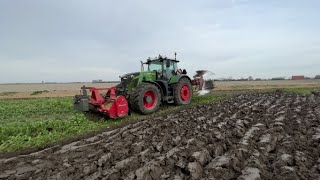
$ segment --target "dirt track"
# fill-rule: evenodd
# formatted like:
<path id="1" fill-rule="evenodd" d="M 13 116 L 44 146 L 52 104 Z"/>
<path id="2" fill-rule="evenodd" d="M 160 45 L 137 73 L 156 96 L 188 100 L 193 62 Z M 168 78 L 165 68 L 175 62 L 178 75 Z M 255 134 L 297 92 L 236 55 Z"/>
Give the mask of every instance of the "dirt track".
<path id="1" fill-rule="evenodd" d="M 129 125 L 125 127 L 100 134 L 91 138 L 71 143 L 61 147 L 55 147 L 31 154 L 0 160 L 0 179 L 27 179 L 31 177 L 35 179 L 140 179 L 287 179 L 320 179 L 320 97 L 278 93 L 268 94 L 249 94 L 239 95 L 229 100 L 209 105 L 203 105 L 172 114 Z"/>

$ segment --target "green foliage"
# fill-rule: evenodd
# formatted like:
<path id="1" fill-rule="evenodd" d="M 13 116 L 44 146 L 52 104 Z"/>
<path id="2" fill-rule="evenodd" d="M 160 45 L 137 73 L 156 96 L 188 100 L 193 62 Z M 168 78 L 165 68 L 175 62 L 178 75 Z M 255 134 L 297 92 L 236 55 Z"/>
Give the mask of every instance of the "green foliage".
<path id="1" fill-rule="evenodd" d="M 209 94 L 201 96 L 195 96 L 193 97 L 191 105 L 206 104 L 207 104 L 217 101 L 224 99 L 227 96 L 221 95 L 216 95 L 213 93 L 209 93 Z"/>
<path id="2" fill-rule="evenodd" d="M 312 93 L 312 91 L 319 90 L 319 88 L 288 88 L 283 90 L 285 91 L 283 92 L 292 93 L 299 94 L 303 94 L 307 95 Z"/>
<path id="3" fill-rule="evenodd" d="M 107 122 L 101 121 L 94 122 L 89 120 L 81 113 L 75 112 L 72 107 L 72 98 L 44 98 L 42 99 L 12 100 L 0 100 L 0 152 L 16 151 L 24 148 L 35 147 L 40 147 L 63 139 L 69 137 L 93 130 L 98 129 L 108 124 Z"/>
<path id="4" fill-rule="evenodd" d="M 162 106 L 158 112 L 152 115 L 144 116 L 134 113 L 130 116 L 114 120 L 109 120 L 105 121 L 103 117 L 95 116 L 94 120 L 89 116 L 79 112 L 74 111 L 72 106 L 73 104 L 72 98 L 68 97 L 63 98 L 49 98 L 0 100 L 0 153 L 16 151 L 27 148 L 36 147 L 44 147 L 45 145 L 59 141 L 92 131 L 112 126 L 119 125 L 129 122 L 135 121 L 139 121 L 146 118 L 159 115 L 178 110 L 181 106 L 166 105 Z M 190 106 L 201 104 L 205 104 L 222 99 L 224 97 L 211 94 L 204 96 L 194 96 Z"/>

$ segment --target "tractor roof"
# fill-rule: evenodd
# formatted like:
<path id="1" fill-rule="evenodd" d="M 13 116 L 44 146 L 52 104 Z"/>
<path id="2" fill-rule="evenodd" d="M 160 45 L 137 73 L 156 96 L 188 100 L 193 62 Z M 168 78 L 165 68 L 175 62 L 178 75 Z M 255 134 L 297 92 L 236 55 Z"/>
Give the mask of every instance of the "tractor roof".
<path id="1" fill-rule="evenodd" d="M 159 61 L 167 60 L 177 62 L 179 62 L 179 60 L 167 58 L 168 57 L 162 57 L 160 54 L 159 56 L 153 59 L 150 58 L 150 56 L 147 60 L 146 64 L 148 64 L 153 61 L 158 61 L 161 60 Z"/>

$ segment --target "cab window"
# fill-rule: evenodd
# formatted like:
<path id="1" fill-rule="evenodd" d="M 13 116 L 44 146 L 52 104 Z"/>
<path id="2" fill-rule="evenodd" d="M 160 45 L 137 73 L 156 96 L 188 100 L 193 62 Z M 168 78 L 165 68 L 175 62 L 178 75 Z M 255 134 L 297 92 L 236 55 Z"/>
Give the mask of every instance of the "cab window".
<path id="1" fill-rule="evenodd" d="M 162 68 L 162 66 L 163 62 L 159 61 L 153 61 L 149 64 L 148 65 L 148 71 L 154 71 L 161 72 Z"/>
<path id="2" fill-rule="evenodd" d="M 170 63 L 170 66 L 169 67 L 165 66 L 165 72 L 167 79 L 169 79 L 173 76 L 177 69 L 176 63 L 173 61 L 166 60 L 165 65 L 167 65 L 167 63 Z"/>

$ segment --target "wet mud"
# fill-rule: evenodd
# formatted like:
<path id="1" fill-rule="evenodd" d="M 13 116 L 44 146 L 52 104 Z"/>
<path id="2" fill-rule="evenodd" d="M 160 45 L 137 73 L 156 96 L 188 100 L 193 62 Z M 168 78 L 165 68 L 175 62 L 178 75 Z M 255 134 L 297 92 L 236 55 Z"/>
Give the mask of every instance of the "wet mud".
<path id="1" fill-rule="evenodd" d="M 201 105 L 170 114 L 150 119 L 109 131 L 103 132 L 92 137 L 73 142 L 60 147 L 53 147 L 29 154 L 8 158 L 0 159 L 0 179 L 122 179 L 177 179 L 295 179 L 320 179 L 320 97 L 316 95 L 306 95 L 288 94 L 281 92 L 261 94 L 255 93 L 242 94 L 215 104 Z"/>

